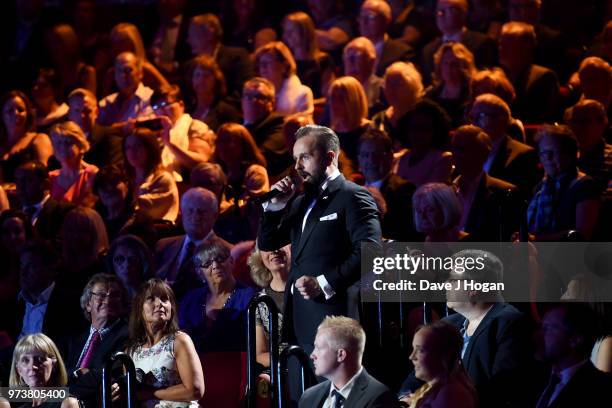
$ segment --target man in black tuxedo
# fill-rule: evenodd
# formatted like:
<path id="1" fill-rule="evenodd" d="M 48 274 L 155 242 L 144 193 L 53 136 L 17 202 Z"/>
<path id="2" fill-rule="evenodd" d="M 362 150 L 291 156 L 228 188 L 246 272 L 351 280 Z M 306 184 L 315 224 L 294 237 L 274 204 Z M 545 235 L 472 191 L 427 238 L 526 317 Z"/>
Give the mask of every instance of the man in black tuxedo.
<path id="1" fill-rule="evenodd" d="M 123 350 L 128 339 L 128 327 L 126 317 L 128 309 L 127 293 L 116 275 L 104 274 L 96 274 L 89 281 L 83 291 L 81 298 L 81 307 L 91 325 L 85 332 L 69 340 L 66 367 L 68 372 L 70 393 L 75 396 L 87 407 L 96 407 L 99 399 L 99 391 L 102 378 L 102 371 L 107 361 L 115 352 Z"/>
<path id="2" fill-rule="evenodd" d="M 257 145 L 266 158 L 269 177 L 274 177 L 284 173 L 291 164 L 290 152 L 288 151 L 283 132 L 284 117 L 274 111 L 275 101 L 275 87 L 271 82 L 262 77 L 256 77 L 247 81 L 244 85 L 241 100 L 241 105 L 244 117 L 244 125 L 252 135 Z"/>
<path id="3" fill-rule="evenodd" d="M 387 31 L 392 22 L 392 13 L 389 4 L 383 0 L 368 0 L 363 3 L 358 17 L 359 27 L 361 35 L 369 39 L 374 44 L 376 51 L 376 56 L 375 75 L 382 78 L 384 76 L 386 68 L 396 61 L 412 61 L 415 56 L 415 52 L 413 48 L 405 42 L 400 40 L 392 39 L 387 35 Z"/>
<path id="4" fill-rule="evenodd" d="M 280 195 L 266 203 L 258 237 L 259 250 L 270 251 L 292 243 L 292 266 L 285 293 L 285 322 L 283 326 L 283 335 L 286 341 L 299 343 L 309 354 L 312 350 L 317 327 L 326 316 L 332 315 L 357 316 L 359 303 L 356 285 L 360 278 L 361 244 L 380 245 L 381 233 L 376 204 L 368 191 L 343 178 L 338 169 L 339 139 L 333 130 L 322 126 L 308 125 L 297 130 L 293 153 L 296 161 L 295 168 L 304 185 L 304 192 L 291 201 L 298 189 L 297 180 L 287 177 L 274 184 L 272 188 L 281 191 Z"/>
<path id="5" fill-rule="evenodd" d="M 68 119 L 78 124 L 85 134 L 90 145 L 90 149 L 84 154 L 84 160 L 88 163 L 93 164 L 101 168 L 114 164 L 119 166 L 123 166 L 123 153 L 122 148 L 123 138 L 121 132 L 117 129 L 110 126 L 104 126 L 96 123 L 99 111 L 96 96 L 90 91 L 83 88 L 77 88 L 70 93 L 68 97 L 68 102 L 69 108 Z"/>
<path id="6" fill-rule="evenodd" d="M 17 168 L 15 173 L 16 191 L 24 212 L 29 215 L 33 226 L 40 237 L 59 245 L 60 237 L 60 229 L 63 221 L 67 213 L 75 207 L 74 205 L 66 202 L 56 200 L 51 197 L 49 192 L 50 186 L 47 166 L 37 161 L 30 161 L 21 165 Z"/>
<path id="7" fill-rule="evenodd" d="M 519 230 L 519 218 L 520 210 L 519 193 L 517 187 L 512 184 L 488 175 L 482 168 L 492 149 L 491 138 L 481 129 L 472 125 L 464 125 L 453 132 L 451 147 L 455 164 L 460 175 L 453 182 L 457 187 L 459 197 L 463 205 L 463 213 L 460 225 L 461 229 L 471 234 L 475 241 L 509 241 L 513 233 Z"/>
<path id="8" fill-rule="evenodd" d="M 467 0 L 438 0 L 436 8 L 436 24 L 442 35 L 425 45 L 422 52 L 422 70 L 425 78 L 429 80 L 434 70 L 434 62 L 433 57 L 435 53 L 442 44 L 448 42 L 459 42 L 466 46 L 474 55 L 476 65 L 480 68 L 492 67 L 496 65 L 497 57 L 495 41 L 484 34 L 467 29 L 466 24 L 469 6 Z"/>
<path id="9" fill-rule="evenodd" d="M 387 387 L 368 374 L 361 362 L 365 346 L 366 336 L 364 331 L 357 321 L 343 316 L 337 317 L 328 317 L 319 325 L 315 341 L 315 348 L 311 355 L 315 369 L 315 374 L 327 378 L 327 380 L 306 390 L 299 401 L 299 407 L 332 407 L 369 408 L 378 407 L 392 408 L 400 405 Z"/>
<path id="10" fill-rule="evenodd" d="M 196 273 L 193 261 L 193 257 L 197 248 L 201 246 L 205 246 L 216 240 L 221 241 L 225 246 L 232 247 L 229 243 L 216 235 L 213 228 L 218 216 L 219 207 L 216 195 L 209 190 L 197 186 L 186 191 L 181 198 L 181 221 L 186 234 L 162 239 L 155 246 L 155 260 L 158 267 L 156 276 L 170 283 L 178 302 L 188 290 L 205 285 Z"/>
<path id="11" fill-rule="evenodd" d="M 386 208 L 386 213 L 381 216 L 381 224 L 382 234 L 384 238 L 407 242 L 420 241 L 424 238 L 416 230 L 413 219 L 412 202 L 412 197 L 416 188 L 413 184 L 392 173 L 393 159 L 393 142 L 384 132 L 371 127 L 359 138 L 358 153 L 359 168 L 365 178 L 365 186 L 369 188 L 373 187 L 379 190 L 385 200 Z"/>
<path id="12" fill-rule="evenodd" d="M 602 407 L 608 407 L 610 403 L 610 391 L 612 387 L 612 376 L 597 369 L 590 360 L 591 353 L 597 337 L 597 320 L 595 314 L 586 303 L 578 303 L 569 302 L 556 305 L 545 314 L 542 323 L 542 330 L 545 360 L 553 365 L 550 376 L 538 399 L 537 408 Z"/>
<path id="13" fill-rule="evenodd" d="M 537 153 L 534 148 L 511 138 L 507 133 L 511 112 L 507 104 L 500 98 L 492 94 L 481 94 L 475 100 L 470 115 L 473 123 L 484 130 L 491 139 L 492 149 L 484 164 L 484 169 L 489 175 L 513 184 L 518 187 L 524 199 L 530 199 L 535 186 L 541 179 L 542 173 L 538 166 L 539 160 Z"/>

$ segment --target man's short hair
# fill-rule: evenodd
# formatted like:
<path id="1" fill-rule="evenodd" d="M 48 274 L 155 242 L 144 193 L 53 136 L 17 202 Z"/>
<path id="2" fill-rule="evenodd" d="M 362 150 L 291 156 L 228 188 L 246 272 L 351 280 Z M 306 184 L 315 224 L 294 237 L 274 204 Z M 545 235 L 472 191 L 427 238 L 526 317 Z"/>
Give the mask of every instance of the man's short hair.
<path id="1" fill-rule="evenodd" d="M 537 39 L 536 34 L 534 27 L 530 24 L 522 22 L 513 21 L 504 24 L 501 29 L 500 36 L 509 36 L 519 38 L 527 41 L 531 46 L 535 47 Z"/>
<path id="2" fill-rule="evenodd" d="M 181 198 L 180 206 L 183 207 L 188 200 L 193 199 L 200 199 L 205 201 L 209 206 L 211 211 L 218 213 L 218 209 L 219 205 L 216 195 L 211 191 L 207 189 L 199 187 L 192 187 L 185 192 Z"/>
<path id="3" fill-rule="evenodd" d="M 24 163 L 18 166 L 17 170 L 30 172 L 36 176 L 39 180 L 43 181 L 49 179 L 48 168 L 41 162 L 36 160 L 32 160 Z"/>
<path id="4" fill-rule="evenodd" d="M 472 106 L 472 110 L 479 104 L 486 104 L 490 106 L 493 106 L 499 110 L 506 115 L 508 121 L 511 119 L 512 115 L 510 108 L 506 102 L 500 97 L 493 94 L 488 93 L 477 96 Z"/>
<path id="5" fill-rule="evenodd" d="M 392 22 L 392 11 L 387 1 L 381 0 L 365 0 L 361 6 L 361 10 L 367 7 L 375 11 L 378 15 L 383 15 L 388 22 Z"/>
<path id="6" fill-rule="evenodd" d="M 492 142 L 488 134 L 482 129 L 476 126 L 472 125 L 464 125 L 451 132 L 452 140 L 464 139 L 472 146 L 480 146 L 484 150 L 492 151 Z"/>
<path id="7" fill-rule="evenodd" d="M 221 41 L 224 34 L 222 25 L 220 20 L 215 14 L 209 13 L 197 15 L 191 18 L 190 23 L 195 26 L 204 26 L 209 29 L 213 32 L 217 41 Z"/>
<path id="8" fill-rule="evenodd" d="M 243 86 L 243 92 L 248 87 L 256 87 L 263 86 L 266 90 L 267 96 L 273 103 L 275 100 L 275 94 L 276 90 L 274 84 L 266 78 L 262 77 L 253 77 L 245 82 Z"/>
<path id="9" fill-rule="evenodd" d="M 590 99 L 583 99 L 571 107 L 567 108 L 564 114 L 564 121 L 571 125 L 574 118 L 574 115 L 578 112 L 592 112 L 600 123 L 608 124 L 608 119 L 606 109 L 604 105 L 600 102 L 596 100 Z"/>
<path id="10" fill-rule="evenodd" d="M 539 144 L 543 138 L 548 137 L 555 141 L 558 144 L 562 151 L 571 157 L 576 157 L 578 150 L 578 141 L 571 128 L 565 125 L 545 125 L 535 134 L 535 139 L 539 146 Z"/>
<path id="11" fill-rule="evenodd" d="M 385 131 L 372 127 L 368 127 L 364 133 L 360 136 L 358 143 L 358 151 L 365 142 L 371 142 L 376 143 L 382 147 L 385 153 L 393 153 L 393 140 L 389 137 Z"/>
<path id="12" fill-rule="evenodd" d="M 93 100 L 94 103 L 96 103 L 97 99 L 94 93 L 87 89 L 83 88 L 77 88 L 75 89 L 69 93 L 67 100 L 69 101 L 74 98 L 78 97 L 84 99 L 88 99 Z"/>
<path id="13" fill-rule="evenodd" d="M 329 346 L 337 350 L 343 349 L 356 354 L 360 361 L 365 348 L 366 336 L 365 332 L 359 322 L 351 318 L 343 316 L 327 316 L 318 327 L 318 331 L 327 330 L 331 332 L 328 338 Z"/>
<path id="14" fill-rule="evenodd" d="M 332 151 L 337 154 L 340 152 L 340 142 L 336 133 L 330 128 L 318 125 L 306 125 L 297 130 L 295 137 L 296 141 L 303 137 L 310 136 L 314 137 L 317 148 L 324 152 Z"/>
<path id="15" fill-rule="evenodd" d="M 106 273 L 97 273 L 91 277 L 83 289 L 80 299 L 80 305 L 86 319 L 91 322 L 91 314 L 86 308 L 92 297 L 93 289 L 96 284 L 102 284 L 106 286 L 115 285 L 119 291 L 121 296 L 121 305 L 123 311 L 127 311 L 128 305 L 128 296 L 127 291 L 119 279 L 117 275 Z"/>
<path id="16" fill-rule="evenodd" d="M 366 37 L 361 36 L 353 39 L 344 47 L 343 54 L 346 54 L 350 49 L 354 48 L 358 48 L 365 51 L 365 53 L 369 56 L 371 60 L 376 60 L 376 50 L 374 45 L 371 40 Z"/>

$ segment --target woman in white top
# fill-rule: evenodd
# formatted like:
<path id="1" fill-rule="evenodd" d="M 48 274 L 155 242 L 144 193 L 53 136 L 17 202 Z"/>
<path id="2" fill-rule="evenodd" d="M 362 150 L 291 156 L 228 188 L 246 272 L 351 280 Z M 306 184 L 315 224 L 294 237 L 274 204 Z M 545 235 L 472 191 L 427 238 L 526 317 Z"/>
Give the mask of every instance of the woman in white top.
<path id="1" fill-rule="evenodd" d="M 269 43 L 257 49 L 255 56 L 256 65 L 260 76 L 264 77 L 273 83 L 275 88 L 275 109 L 279 114 L 287 115 L 299 113 L 311 115 L 314 110 L 313 95 L 312 91 L 309 87 L 302 84 L 296 73 L 297 70 L 295 61 L 291 52 L 284 43 L 278 41 Z"/>
<path id="2" fill-rule="evenodd" d="M 140 289 L 133 302 L 129 328 L 130 339 L 128 353 L 134 362 L 137 372 L 142 373 L 140 381 L 143 385 L 138 388 L 137 400 L 142 401 L 142 407 L 153 408 L 161 408 L 198 407 L 198 401 L 204 394 L 204 379 L 201 364 L 191 338 L 185 333 L 178 330 L 177 309 L 175 298 L 171 288 L 160 279 L 150 279 Z M 120 392 L 118 384 L 113 384 L 112 389 L 114 397 Z"/>

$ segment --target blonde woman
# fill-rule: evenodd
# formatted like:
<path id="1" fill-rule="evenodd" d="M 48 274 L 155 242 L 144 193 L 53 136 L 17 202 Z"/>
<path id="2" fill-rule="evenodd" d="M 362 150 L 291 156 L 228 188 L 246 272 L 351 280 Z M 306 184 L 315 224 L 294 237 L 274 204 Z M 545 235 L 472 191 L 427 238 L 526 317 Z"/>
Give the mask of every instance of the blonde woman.
<path id="1" fill-rule="evenodd" d="M 281 42 L 271 42 L 259 48 L 255 53 L 255 60 L 259 75 L 269 80 L 274 86 L 276 91 L 275 100 L 275 109 L 279 114 L 287 115 L 299 113 L 302 114 L 312 114 L 314 110 L 312 89 L 302 84 L 296 74 L 297 70 L 296 63 L 291 52 L 287 46 Z"/>
<path id="2" fill-rule="evenodd" d="M 90 146 L 85 135 L 80 126 L 70 120 L 53 126 L 50 132 L 56 159 L 60 162 L 61 168 L 49 172 L 51 197 L 59 201 L 63 200 L 71 203 L 90 207 L 95 204 L 96 198 L 92 191 L 95 176 L 99 169 L 94 165 L 86 163 L 83 159 L 84 154 L 89 150 Z"/>
<path id="3" fill-rule="evenodd" d="M 32 389 L 44 387 L 66 387 L 68 377 L 62 357 L 57 347 L 51 339 L 41 332 L 24 336 L 19 340 L 14 349 L 9 380 L 9 387 L 24 387 Z M 49 402 L 42 399 L 34 399 L 31 404 L 27 403 L 19 407 L 27 407 L 61 408 L 78 407 L 78 401 L 71 396 L 60 402 Z"/>
<path id="4" fill-rule="evenodd" d="M 457 42 L 444 43 L 434 54 L 434 69 L 432 86 L 426 92 L 426 96 L 436 102 L 445 109 L 451 118 L 453 127 L 461 125 L 464 121 L 464 112 L 469 99 L 470 83 L 476 71 L 473 54 L 462 44 Z"/>
<path id="5" fill-rule="evenodd" d="M 296 62 L 297 70 L 297 74 L 302 82 L 311 88 L 315 98 L 319 98 L 327 94 L 331 82 L 335 79 L 333 58 L 327 53 L 320 50 L 316 40 L 314 23 L 309 15 L 303 12 L 294 12 L 285 16 L 282 22 L 282 40 L 292 51 Z"/>

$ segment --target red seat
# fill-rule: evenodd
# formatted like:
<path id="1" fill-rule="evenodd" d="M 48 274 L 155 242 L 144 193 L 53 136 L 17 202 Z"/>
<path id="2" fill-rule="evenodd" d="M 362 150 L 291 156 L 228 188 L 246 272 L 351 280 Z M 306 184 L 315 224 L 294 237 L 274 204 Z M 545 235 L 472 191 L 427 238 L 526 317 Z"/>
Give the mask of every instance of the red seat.
<path id="1" fill-rule="evenodd" d="M 246 393 L 246 352 L 216 352 L 212 353 L 199 354 L 203 369 L 205 384 L 205 391 L 204 396 L 199 402 L 202 407 L 209 408 L 229 408 L 240 407 Z"/>

